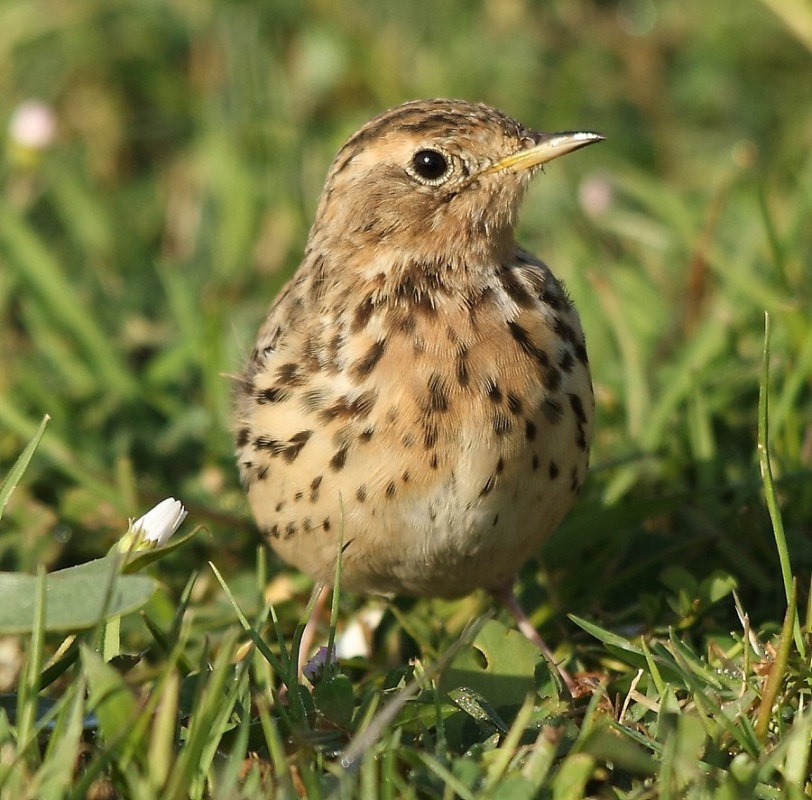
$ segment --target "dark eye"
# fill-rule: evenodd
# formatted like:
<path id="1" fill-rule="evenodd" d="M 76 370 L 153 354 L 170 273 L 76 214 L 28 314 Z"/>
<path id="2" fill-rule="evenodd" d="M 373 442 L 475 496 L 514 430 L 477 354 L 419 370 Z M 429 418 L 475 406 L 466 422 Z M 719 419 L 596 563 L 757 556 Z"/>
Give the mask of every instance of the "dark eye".
<path id="1" fill-rule="evenodd" d="M 434 181 L 439 179 L 445 175 L 449 168 L 446 158 L 439 152 L 432 150 L 420 150 L 413 156 L 412 165 L 414 170 L 417 175 L 427 180 Z"/>

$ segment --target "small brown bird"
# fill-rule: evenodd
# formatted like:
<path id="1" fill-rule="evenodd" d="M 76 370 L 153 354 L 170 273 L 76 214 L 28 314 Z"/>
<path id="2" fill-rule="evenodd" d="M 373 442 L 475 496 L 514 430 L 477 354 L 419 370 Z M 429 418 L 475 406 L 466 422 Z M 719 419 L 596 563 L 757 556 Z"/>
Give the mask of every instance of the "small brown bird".
<path id="1" fill-rule="evenodd" d="M 342 586 L 351 592 L 452 598 L 483 587 L 502 601 L 518 619 L 523 632 L 545 647 L 514 599 L 512 585 L 519 567 L 535 553 L 569 510 L 585 478 L 595 405 L 580 320 L 562 285 L 546 265 L 517 246 L 513 235 L 519 206 L 531 177 L 548 161 L 604 138 L 589 132 L 543 133 L 528 129 L 487 105 L 445 100 L 410 102 L 378 115 L 348 140 L 331 165 L 301 266 L 271 307 L 237 388 L 237 445 L 241 477 L 261 532 L 282 558 L 327 585 L 333 580 L 339 537 L 343 535 Z"/>

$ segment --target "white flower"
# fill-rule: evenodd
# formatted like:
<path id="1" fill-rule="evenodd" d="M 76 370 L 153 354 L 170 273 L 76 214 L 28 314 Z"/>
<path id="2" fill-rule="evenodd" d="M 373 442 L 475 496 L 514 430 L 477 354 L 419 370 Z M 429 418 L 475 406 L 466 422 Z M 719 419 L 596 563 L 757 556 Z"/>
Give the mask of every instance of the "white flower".
<path id="1" fill-rule="evenodd" d="M 187 516 L 187 512 L 181 502 L 172 498 L 167 498 L 154 507 L 144 515 L 130 524 L 130 530 L 136 534 L 140 531 L 143 536 L 143 541 L 158 547 L 163 546 L 175 532 Z"/>
<path id="2" fill-rule="evenodd" d="M 53 141 L 56 135 L 57 121 L 55 113 L 51 106 L 39 100 L 26 100 L 17 106 L 10 117 L 8 128 L 8 133 L 11 140 L 20 147 L 31 150 L 42 150 L 48 147 Z"/>

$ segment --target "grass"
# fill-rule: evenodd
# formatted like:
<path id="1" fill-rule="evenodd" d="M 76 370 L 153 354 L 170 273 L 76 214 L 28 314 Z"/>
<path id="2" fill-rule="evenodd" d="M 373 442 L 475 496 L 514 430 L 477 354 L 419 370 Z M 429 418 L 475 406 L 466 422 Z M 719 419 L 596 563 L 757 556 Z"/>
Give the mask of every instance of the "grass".
<path id="1" fill-rule="evenodd" d="M 809 9 L 790 0 L 665 4 L 643 2 L 349 3 L 130 2 L 7 0 L 0 8 L 0 120 L 33 97 L 46 102 L 58 120 L 55 140 L 40 150 L 6 137 L 0 155 L 0 569 L 30 575 L 31 631 L 0 638 L 5 668 L 0 676 L 0 797 L 159 797 L 580 798 L 798 798 L 809 795 L 812 530 L 812 180 Z M 348 134 L 382 108 L 421 95 L 485 99 L 532 126 L 599 129 L 608 141 L 550 167 L 525 201 L 519 239 L 564 277 L 587 329 L 599 414 L 592 470 L 578 506 L 519 580 L 519 593 L 534 622 L 572 668 L 592 677 L 594 693 L 573 703 L 504 616 L 487 617 L 487 599 L 380 603 L 342 595 L 336 608 L 337 634 L 376 611 L 372 648 L 363 656 L 327 665 L 315 687 L 298 685 L 292 664 L 312 587 L 259 548 L 232 462 L 229 376 L 238 370 L 267 304 L 297 264 L 329 160 Z M 170 494 L 183 500 L 199 535 L 135 563 L 159 581 L 142 613 L 110 618 L 117 581 L 146 576 L 113 576 L 97 623 L 80 631 L 51 630 L 46 614 L 50 575 L 107 554 L 133 519 Z"/>

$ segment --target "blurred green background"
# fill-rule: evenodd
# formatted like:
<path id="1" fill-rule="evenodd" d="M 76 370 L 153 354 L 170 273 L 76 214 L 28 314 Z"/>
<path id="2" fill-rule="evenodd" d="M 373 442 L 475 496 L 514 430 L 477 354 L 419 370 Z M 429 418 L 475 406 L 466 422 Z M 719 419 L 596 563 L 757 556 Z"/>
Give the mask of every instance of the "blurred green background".
<path id="1" fill-rule="evenodd" d="M 536 183 L 524 206 L 519 239 L 563 276 L 583 316 L 600 412 L 592 473 L 580 505 L 547 549 L 556 606 L 581 614 L 615 614 L 653 623 L 664 616 L 669 586 L 662 569 L 680 563 L 699 579 L 721 566 L 737 578 L 754 614 L 777 619 L 784 608 L 774 545 L 759 486 L 755 431 L 765 309 L 773 316 L 771 435 L 795 569 L 809 575 L 812 551 L 812 6 L 803 0 L 650 2 L 646 0 L 304 2 L 228 0 L 5 0 L 0 7 L 0 119 L 5 131 L 0 159 L 0 472 L 4 475 L 45 412 L 53 420 L 2 524 L 0 568 L 30 570 L 73 563 L 104 553 L 132 518 L 165 496 L 178 496 L 211 532 L 164 568 L 180 582 L 209 557 L 231 575 L 253 567 L 256 540 L 232 461 L 229 376 L 238 371 L 267 305 L 298 263 L 323 179 L 335 150 L 361 123 L 389 106 L 418 97 L 447 96 L 489 102 L 534 128 L 599 130 L 608 141 L 554 165 Z"/>

